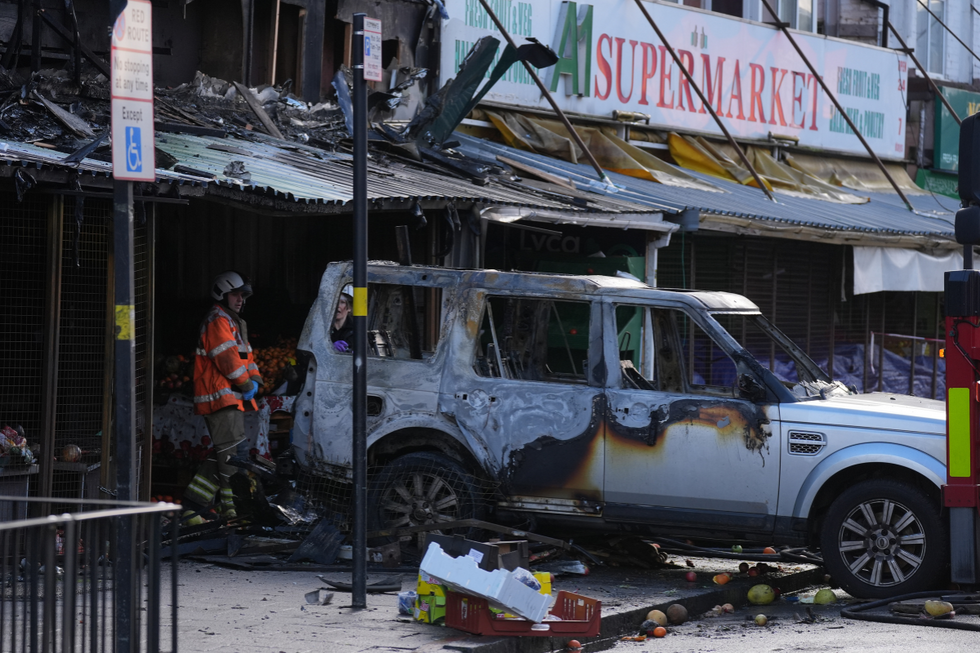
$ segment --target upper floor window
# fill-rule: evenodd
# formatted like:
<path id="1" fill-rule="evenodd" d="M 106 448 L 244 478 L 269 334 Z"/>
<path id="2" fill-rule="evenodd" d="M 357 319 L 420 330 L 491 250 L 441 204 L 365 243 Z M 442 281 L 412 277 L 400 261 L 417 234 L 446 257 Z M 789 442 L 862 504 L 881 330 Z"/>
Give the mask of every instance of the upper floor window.
<path id="1" fill-rule="evenodd" d="M 926 67 L 928 73 L 944 75 L 944 44 L 945 34 L 942 26 L 939 21 L 932 17 L 922 4 L 917 3 L 916 28 L 917 35 L 915 53 L 921 64 Z M 928 4 L 930 11 L 945 22 L 947 21 L 945 0 L 925 0 Z"/>
<path id="2" fill-rule="evenodd" d="M 694 7 L 741 18 L 746 17 L 743 12 L 743 0 L 666 0 L 690 7 Z"/>
<path id="3" fill-rule="evenodd" d="M 782 22 L 788 23 L 790 28 L 802 31 L 816 32 L 816 13 L 814 9 L 814 0 L 769 0 L 771 4 L 779 14 L 778 19 Z M 764 22 L 776 22 L 760 0 L 760 13 L 764 18 Z"/>

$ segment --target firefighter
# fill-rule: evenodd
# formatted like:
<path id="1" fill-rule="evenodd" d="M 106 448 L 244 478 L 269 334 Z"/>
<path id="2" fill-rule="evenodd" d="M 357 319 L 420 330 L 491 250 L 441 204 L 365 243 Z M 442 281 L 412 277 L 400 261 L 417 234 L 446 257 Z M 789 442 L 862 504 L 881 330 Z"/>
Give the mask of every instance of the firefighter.
<path id="1" fill-rule="evenodd" d="M 244 425 L 244 412 L 257 409 L 254 397 L 262 381 L 248 341 L 247 325 L 240 316 L 246 300 L 252 293 L 252 288 L 247 278 L 235 271 L 227 271 L 216 276 L 211 287 L 211 295 L 216 301 L 201 324 L 194 369 L 194 396 L 195 412 L 204 416 L 212 441 L 212 454 L 201 466 L 184 493 L 184 499 L 189 505 L 203 509 L 211 505 L 217 495 L 218 508 L 222 516 L 229 519 L 236 517 L 232 488 L 229 481 L 237 469 L 233 462 L 247 457 L 247 444 Z"/>

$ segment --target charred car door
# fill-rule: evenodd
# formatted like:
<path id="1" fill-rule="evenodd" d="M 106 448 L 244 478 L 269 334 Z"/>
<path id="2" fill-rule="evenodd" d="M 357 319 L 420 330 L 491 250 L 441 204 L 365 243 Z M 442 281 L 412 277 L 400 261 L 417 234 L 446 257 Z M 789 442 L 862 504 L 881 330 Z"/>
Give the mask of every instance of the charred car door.
<path id="1" fill-rule="evenodd" d="M 732 338 L 720 335 L 721 328 L 704 314 L 695 315 L 691 308 L 637 304 L 606 304 L 607 359 L 616 356 L 619 370 L 610 369 L 605 435 L 605 519 L 615 521 L 653 524 L 662 532 L 727 532 L 735 536 L 773 532 L 779 479 L 779 445 L 770 443 L 770 435 L 777 432 L 778 406 L 766 405 L 765 392 L 750 365 L 733 353 L 738 347 Z"/>
<path id="2" fill-rule="evenodd" d="M 444 388 L 443 399 L 450 402 L 458 425 L 468 437 L 480 443 L 495 467 L 495 476 L 507 498 L 503 506 L 523 510 L 595 514 L 595 508 L 601 498 L 603 468 L 600 421 L 605 367 L 601 362 L 601 314 L 598 304 L 583 298 L 505 294 L 492 294 L 484 290 L 474 290 L 469 305 L 475 319 L 469 322 L 472 357 L 458 356 L 459 361 L 469 361 L 456 369 Z"/>

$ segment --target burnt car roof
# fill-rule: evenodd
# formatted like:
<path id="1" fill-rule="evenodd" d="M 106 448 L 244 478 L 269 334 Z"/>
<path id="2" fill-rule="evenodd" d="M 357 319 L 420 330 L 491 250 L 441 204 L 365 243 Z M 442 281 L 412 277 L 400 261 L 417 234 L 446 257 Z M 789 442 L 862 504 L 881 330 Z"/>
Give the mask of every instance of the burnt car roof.
<path id="1" fill-rule="evenodd" d="M 613 294 L 641 299 L 679 300 L 691 305 L 697 305 L 715 313 L 759 313 L 759 308 L 744 296 L 726 292 L 659 288 L 652 287 L 634 278 L 596 275 L 578 275 L 547 272 L 507 272 L 490 269 L 478 270 L 423 266 L 404 266 L 385 261 L 371 261 L 369 265 L 369 274 L 381 276 L 397 275 L 401 273 L 430 273 L 437 277 L 443 275 L 458 276 L 460 285 L 470 287 L 492 287 L 503 291 L 556 292 L 564 293 Z"/>

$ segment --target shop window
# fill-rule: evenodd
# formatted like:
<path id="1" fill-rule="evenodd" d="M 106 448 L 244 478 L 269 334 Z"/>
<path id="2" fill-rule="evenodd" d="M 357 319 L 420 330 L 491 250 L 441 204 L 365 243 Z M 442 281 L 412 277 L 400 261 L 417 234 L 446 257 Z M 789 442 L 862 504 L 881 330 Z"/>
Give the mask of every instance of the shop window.
<path id="1" fill-rule="evenodd" d="M 368 356 L 375 357 L 422 360 L 431 358 L 436 351 L 440 332 L 439 324 L 442 289 L 435 287 L 371 283 L 368 287 L 368 339 Z M 352 292 L 348 285 L 344 293 Z"/>
<path id="2" fill-rule="evenodd" d="M 944 29 L 938 20 L 932 17 L 922 4 L 917 4 L 916 25 L 917 36 L 915 51 L 916 56 L 922 65 L 926 67 L 928 73 L 942 75 L 944 74 L 944 52 L 945 36 Z M 943 22 L 947 21 L 945 0 L 928 0 L 928 8 L 932 13 L 941 18 Z"/>
<path id="3" fill-rule="evenodd" d="M 480 376 L 564 383 L 586 383 L 586 371 L 588 367 L 590 304 L 586 302 L 562 301 L 521 297 L 489 297 L 484 306 L 477 346 L 475 369 Z"/>

